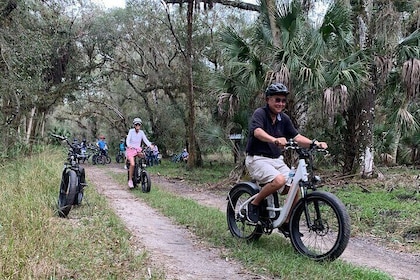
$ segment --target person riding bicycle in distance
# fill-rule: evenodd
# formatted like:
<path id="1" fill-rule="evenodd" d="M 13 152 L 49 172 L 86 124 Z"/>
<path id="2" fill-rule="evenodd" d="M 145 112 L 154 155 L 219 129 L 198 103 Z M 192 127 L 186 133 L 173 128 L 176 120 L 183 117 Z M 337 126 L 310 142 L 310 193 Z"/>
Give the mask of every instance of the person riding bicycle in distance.
<path id="1" fill-rule="evenodd" d="M 101 155 L 107 155 L 107 145 L 105 139 L 106 139 L 105 136 L 101 135 L 99 138 L 98 142 L 96 144 L 98 147 L 100 151 Z"/>
<path id="2" fill-rule="evenodd" d="M 313 141 L 298 133 L 289 116 L 284 113 L 289 92 L 286 86 L 281 83 L 273 83 L 267 87 L 265 92 L 266 102 L 265 106 L 255 110 L 252 116 L 249 126 L 249 134 L 246 149 L 247 154 L 245 163 L 251 177 L 261 184 L 265 184 L 252 202 L 248 205 L 247 218 L 250 222 L 257 223 L 259 219 L 259 204 L 269 195 L 279 190 L 281 194 L 286 194 L 288 190 L 284 188 L 290 170 L 283 160 L 283 149 L 289 139 L 296 141 L 299 146 L 309 148 L 312 144 L 324 149 L 328 148 L 327 143 L 323 142 Z M 287 229 L 288 216 L 282 228 Z M 294 204 L 299 199 L 295 198 Z"/>
<path id="3" fill-rule="evenodd" d="M 151 142 L 148 139 L 143 130 L 140 129 L 143 121 L 139 118 L 134 118 L 133 123 L 134 128 L 131 128 L 128 133 L 126 140 L 127 149 L 126 152 L 127 159 L 130 163 L 129 170 L 129 176 L 128 185 L 130 189 L 134 187 L 132 179 L 135 164 L 134 157 L 142 150 L 141 147 L 142 141 L 149 147 L 151 146 Z"/>

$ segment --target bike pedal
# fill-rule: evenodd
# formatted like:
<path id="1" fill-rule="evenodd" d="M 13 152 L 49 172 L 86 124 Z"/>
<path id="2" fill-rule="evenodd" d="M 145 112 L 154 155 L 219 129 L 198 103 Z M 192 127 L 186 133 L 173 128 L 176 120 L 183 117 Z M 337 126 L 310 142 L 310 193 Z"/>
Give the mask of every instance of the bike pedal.
<path id="1" fill-rule="evenodd" d="M 286 238 L 289 238 L 290 236 L 290 232 L 287 231 L 282 229 L 278 229 L 279 232 L 283 234 Z"/>

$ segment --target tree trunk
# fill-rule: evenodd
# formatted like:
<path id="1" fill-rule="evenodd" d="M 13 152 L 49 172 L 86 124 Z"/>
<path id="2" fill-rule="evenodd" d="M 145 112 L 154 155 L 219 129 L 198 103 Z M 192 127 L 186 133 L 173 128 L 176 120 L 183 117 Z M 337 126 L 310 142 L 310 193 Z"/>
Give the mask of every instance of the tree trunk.
<path id="1" fill-rule="evenodd" d="M 194 0 L 188 0 L 187 23 L 187 52 L 186 50 L 187 55 L 186 60 L 188 75 L 188 91 L 187 95 L 188 103 L 188 114 L 189 124 L 187 127 L 188 131 L 189 147 L 188 168 L 191 169 L 196 166 L 196 150 L 195 127 L 195 105 L 193 84 L 192 61 L 192 44 L 193 18 Z"/>
<path id="2" fill-rule="evenodd" d="M 356 140 L 359 144 L 358 148 L 358 152 L 356 157 L 359 161 L 360 167 L 360 174 L 364 177 L 371 177 L 373 173 L 373 169 L 374 149 L 373 145 L 374 141 L 373 136 L 376 95 L 376 90 L 378 83 L 377 71 L 372 55 L 370 63 L 370 81 L 366 88 L 362 89 L 360 118 L 358 136 Z M 364 0 L 353 6 L 356 16 L 356 28 L 355 32 L 361 49 L 366 49 L 370 50 L 374 46 L 375 22 L 372 18 L 373 12 L 371 0 Z"/>
<path id="3" fill-rule="evenodd" d="M 26 138 L 25 140 L 26 144 L 30 144 L 30 140 L 32 133 L 34 121 L 35 111 L 36 113 L 36 107 L 33 107 L 31 110 L 28 122 L 27 123 L 26 134 Z"/>
<path id="4" fill-rule="evenodd" d="M 356 166 L 357 146 L 357 125 L 359 122 L 358 113 L 360 112 L 356 109 L 360 107 L 357 102 L 357 98 L 354 98 L 352 106 L 350 106 L 344 116 L 346 122 L 346 126 L 342 128 L 342 132 L 344 139 L 342 144 L 343 156 L 343 174 L 353 174 L 357 171 L 358 167 Z"/>
<path id="5" fill-rule="evenodd" d="M 276 20 L 275 16 L 277 9 L 275 0 L 266 0 L 267 10 L 268 10 L 268 14 L 270 25 L 271 32 L 273 40 L 273 46 L 280 49 L 281 45 L 280 34 L 281 34 L 280 30 L 277 26 L 276 24 Z"/>
<path id="6" fill-rule="evenodd" d="M 395 127 L 395 136 L 393 140 L 393 144 L 391 146 L 391 153 L 390 151 L 391 156 L 391 160 L 390 164 L 392 165 L 396 165 L 397 161 L 397 156 L 398 148 L 401 137 L 401 131 L 400 127 L 397 122 L 394 127 Z"/>
<path id="7" fill-rule="evenodd" d="M 359 144 L 360 142 L 359 151 L 359 156 L 361 168 L 360 173 L 363 177 L 371 177 L 373 174 L 373 161 L 374 157 L 373 136 L 374 116 L 375 110 L 375 106 L 376 92 L 375 87 L 376 83 L 373 83 L 370 87 L 365 95 L 362 100 L 362 110 L 360 116 L 360 135 Z M 376 75 L 376 71 L 372 68 L 372 79 L 375 79 Z M 375 68 L 375 66 L 373 65 L 370 67 Z"/>

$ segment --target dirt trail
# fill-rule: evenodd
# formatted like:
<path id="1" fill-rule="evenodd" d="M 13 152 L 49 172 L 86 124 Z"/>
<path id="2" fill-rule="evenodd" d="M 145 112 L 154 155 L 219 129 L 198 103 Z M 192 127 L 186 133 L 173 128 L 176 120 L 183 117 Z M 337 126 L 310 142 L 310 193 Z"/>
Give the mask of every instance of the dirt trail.
<path id="1" fill-rule="evenodd" d="M 175 225 L 168 219 L 157 212 L 138 199 L 124 186 L 119 185 L 107 174 L 111 168 L 112 172 L 120 173 L 127 172 L 119 165 L 109 165 L 107 169 L 86 165 L 88 180 L 95 185 L 99 193 L 103 194 L 134 236 L 140 243 L 139 247 L 144 247 L 149 253 L 154 263 L 161 263 L 166 273 L 166 279 L 178 279 L 182 280 L 201 279 L 270 279 L 265 277 L 253 274 L 234 261 L 221 259 L 221 253 L 220 249 L 210 248 L 203 244 L 188 231 Z M 351 238 L 348 246 L 340 259 L 358 265 L 380 270 L 386 272 L 395 279 L 408 280 L 420 280 L 420 256 L 392 251 L 376 245 L 371 241 L 359 238 Z M 195 200 L 201 204 L 217 208 L 224 212 L 226 207 L 225 194 L 219 194 L 207 192 L 192 188 L 180 181 L 169 180 L 161 176 L 152 176 L 152 183 L 167 190 Z"/>

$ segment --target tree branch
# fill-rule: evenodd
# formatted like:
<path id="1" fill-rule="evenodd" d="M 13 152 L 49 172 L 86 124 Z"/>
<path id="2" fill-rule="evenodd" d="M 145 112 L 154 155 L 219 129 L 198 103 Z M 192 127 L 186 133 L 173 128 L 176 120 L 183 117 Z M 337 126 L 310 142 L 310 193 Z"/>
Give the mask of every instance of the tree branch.
<path id="1" fill-rule="evenodd" d="M 216 3 L 227 6 L 234 7 L 239 9 L 251 11 L 255 11 L 259 12 L 260 10 L 259 5 L 230 0 L 211 0 L 212 3 Z M 168 4 L 181 4 L 186 3 L 189 1 L 187 0 L 166 0 L 164 1 Z M 208 4 L 209 0 L 195 0 L 198 2 L 203 2 L 204 4 Z"/>

